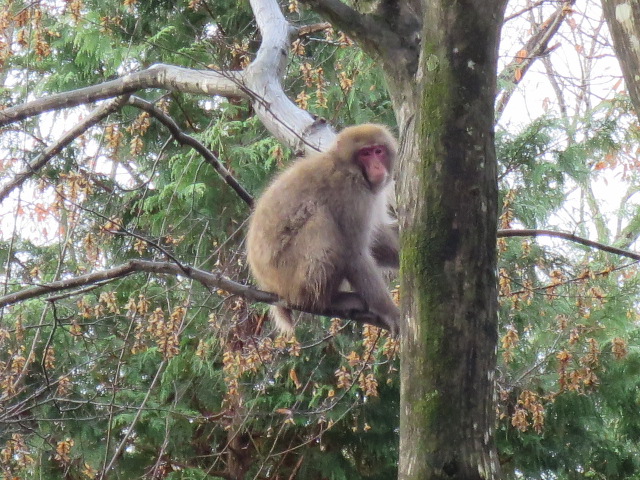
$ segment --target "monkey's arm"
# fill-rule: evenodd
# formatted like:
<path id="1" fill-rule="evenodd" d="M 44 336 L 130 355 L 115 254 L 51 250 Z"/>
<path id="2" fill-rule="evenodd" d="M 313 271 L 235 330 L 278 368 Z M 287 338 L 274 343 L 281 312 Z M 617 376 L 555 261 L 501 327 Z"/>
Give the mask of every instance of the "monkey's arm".
<path id="1" fill-rule="evenodd" d="M 374 260 L 367 252 L 354 257 L 347 266 L 346 278 L 353 288 L 356 294 L 360 295 L 371 312 L 378 315 L 389 331 L 394 334 L 398 332 L 398 327 L 400 315 L 400 311 L 394 303 L 388 290 L 388 287 L 379 269 L 376 265 Z"/>
<path id="2" fill-rule="evenodd" d="M 397 224 L 382 224 L 377 227 L 374 236 L 373 242 L 371 246 L 371 252 L 377 264 L 381 267 L 399 269 L 399 234 Z"/>

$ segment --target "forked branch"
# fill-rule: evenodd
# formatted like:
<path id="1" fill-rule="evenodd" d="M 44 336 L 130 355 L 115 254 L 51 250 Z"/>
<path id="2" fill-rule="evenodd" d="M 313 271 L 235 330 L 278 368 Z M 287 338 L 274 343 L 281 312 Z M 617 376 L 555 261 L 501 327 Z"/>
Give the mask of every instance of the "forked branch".
<path id="1" fill-rule="evenodd" d="M 275 137 L 297 151 L 320 150 L 330 144 L 335 135 L 330 125 L 325 122 L 319 122 L 308 112 L 298 107 L 283 90 L 282 81 L 288 62 L 288 53 L 291 40 L 298 31 L 284 17 L 276 0 L 250 0 L 262 40 L 254 61 L 243 71 L 229 71 L 197 70 L 162 64 L 153 65 L 147 69 L 96 85 L 44 97 L 0 111 L 0 127 L 46 112 L 68 108 L 129 94 L 145 89 L 152 88 L 202 95 L 243 98 L 250 101 L 260 120 Z"/>
<path id="2" fill-rule="evenodd" d="M 536 32 L 519 51 L 514 58 L 502 71 L 498 76 L 498 83 L 507 84 L 498 95 L 496 106 L 496 118 L 500 118 L 507 104 L 513 93 L 525 74 L 534 62 L 542 56 L 551 53 L 549 52 L 557 47 L 549 47 L 549 42 L 553 38 L 560 28 L 575 1 L 576 0 L 566 0 L 559 5 L 554 13 L 549 16 L 538 28 Z"/>
<path id="3" fill-rule="evenodd" d="M 59 153 L 76 138 L 105 118 L 110 114 L 118 110 L 127 102 L 127 95 L 110 100 L 97 108 L 89 115 L 62 135 L 57 141 L 46 148 L 32 161 L 28 165 L 24 170 L 16 174 L 14 178 L 6 184 L 0 188 L 0 203 L 15 189 L 19 187 L 27 180 L 35 174 L 55 156 Z M 0 111 L 0 116 L 4 113 Z"/>

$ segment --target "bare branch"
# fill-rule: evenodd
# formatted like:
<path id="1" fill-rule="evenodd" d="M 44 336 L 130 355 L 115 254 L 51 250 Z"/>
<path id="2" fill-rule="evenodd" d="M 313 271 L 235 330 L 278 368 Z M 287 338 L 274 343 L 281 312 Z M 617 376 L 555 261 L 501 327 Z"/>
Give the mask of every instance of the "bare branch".
<path id="1" fill-rule="evenodd" d="M 232 281 L 219 273 L 213 273 L 185 265 L 179 265 L 168 262 L 159 262 L 144 260 L 131 260 L 125 264 L 98 272 L 91 273 L 32 287 L 0 297 L 0 308 L 30 299 L 37 298 L 48 294 L 122 278 L 138 272 L 142 272 L 180 276 L 197 281 L 208 288 L 221 289 L 235 295 L 240 296 L 252 302 L 260 302 L 275 305 L 280 305 L 311 314 L 349 319 L 362 323 L 368 323 L 382 328 L 386 328 L 383 322 L 375 315 L 367 311 L 344 310 L 332 308 L 321 310 L 315 310 L 303 308 L 286 304 L 274 294 Z"/>
<path id="2" fill-rule="evenodd" d="M 0 203 L 16 188 L 22 185 L 25 181 L 36 173 L 52 158 L 59 153 L 76 138 L 110 114 L 119 109 L 127 102 L 127 96 L 120 96 L 98 107 L 88 116 L 62 135 L 57 141 L 48 147 L 31 162 L 28 165 L 26 169 L 16 174 L 14 178 L 8 182 L 5 186 L 0 187 Z"/>
<path id="3" fill-rule="evenodd" d="M 508 16 L 505 16 L 504 23 L 506 23 L 520 16 L 521 15 L 538 7 L 547 1 L 548 0 L 537 0 L 536 2 L 528 4 L 526 7 Z"/>
<path id="4" fill-rule="evenodd" d="M 539 26 L 537 31 L 521 49 L 515 57 L 502 71 L 498 77 L 498 82 L 507 83 L 507 86 L 503 88 L 498 97 L 496 104 L 496 118 L 500 117 L 517 86 L 536 59 L 548 54 L 555 46 L 550 49 L 548 45 L 550 41 L 557 32 L 564 21 L 567 14 L 571 11 L 571 7 L 575 2 L 575 0 L 567 0 L 560 5 L 552 15 Z"/>
<path id="5" fill-rule="evenodd" d="M 33 116 L 49 111 L 72 107 L 117 96 L 129 94 L 145 88 L 159 88 L 169 90 L 177 90 L 188 93 L 242 97 L 248 97 L 242 88 L 242 74 L 238 72 L 227 72 L 223 73 L 206 70 L 196 70 L 161 64 L 156 64 L 143 71 L 132 73 L 121 78 L 96 85 L 45 97 L 0 111 L 0 127 Z"/>
<path id="6" fill-rule="evenodd" d="M 101 471 L 99 479 L 102 480 L 108 477 L 107 472 L 111 472 L 113 468 L 134 431 L 135 431 L 135 427 L 150 397 L 152 392 L 160 379 L 166 365 L 167 361 L 163 360 L 158 367 L 155 375 L 148 389 L 131 422 L 125 430 L 125 433 L 115 450 L 108 465 Z"/>
<path id="7" fill-rule="evenodd" d="M 145 111 L 152 115 L 168 128 L 175 140 L 181 144 L 190 146 L 198 152 L 216 171 L 220 176 L 249 206 L 253 206 L 253 198 L 226 168 L 214 154 L 198 140 L 193 137 L 182 132 L 175 121 L 151 103 L 144 100 L 138 97 L 133 96 L 129 98 L 129 104 Z"/>
<path id="8" fill-rule="evenodd" d="M 546 236 L 559 238 L 567 240 L 593 248 L 636 260 L 640 260 L 640 254 L 614 247 L 604 244 L 586 239 L 570 233 L 561 232 L 550 230 L 524 229 L 500 229 L 497 233 L 498 238 L 517 237 L 529 237 Z"/>
<path id="9" fill-rule="evenodd" d="M 332 24 L 328 22 L 319 23 L 307 25 L 298 28 L 297 33 L 298 36 L 305 36 L 314 33 L 331 29 L 332 28 Z"/>

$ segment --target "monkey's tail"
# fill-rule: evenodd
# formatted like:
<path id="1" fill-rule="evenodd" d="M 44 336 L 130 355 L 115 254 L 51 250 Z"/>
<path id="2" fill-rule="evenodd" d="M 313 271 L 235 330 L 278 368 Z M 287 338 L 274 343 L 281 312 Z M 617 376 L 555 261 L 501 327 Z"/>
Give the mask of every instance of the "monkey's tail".
<path id="1" fill-rule="evenodd" d="M 292 318 L 292 314 L 291 310 L 287 308 L 282 306 L 277 306 L 275 305 L 270 307 L 271 315 L 275 323 L 276 327 L 280 332 L 285 333 L 292 333 L 294 330 L 294 324 Z"/>

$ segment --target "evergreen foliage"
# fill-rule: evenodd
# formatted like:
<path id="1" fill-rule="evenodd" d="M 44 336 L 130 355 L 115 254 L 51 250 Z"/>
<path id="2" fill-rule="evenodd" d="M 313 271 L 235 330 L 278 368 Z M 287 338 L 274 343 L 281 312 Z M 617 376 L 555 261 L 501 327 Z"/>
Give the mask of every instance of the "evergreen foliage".
<path id="1" fill-rule="evenodd" d="M 113 478 L 217 479 L 236 473 L 246 478 L 389 479 L 396 475 L 399 396 L 397 341 L 377 329 L 329 319 L 303 319 L 292 339 L 273 332 L 263 307 L 179 277 L 139 274 L 76 291 L 17 304 L 0 312 L 0 477 L 16 479 L 92 478 L 109 467 Z M 622 479 L 639 478 L 640 333 L 638 326 L 639 267 L 633 261 L 556 240 L 500 239 L 500 308 L 501 362 L 497 373 L 500 453 L 505 478 L 550 479 L 598 478 Z M 0 212 L 0 276 L 4 295 L 36 285 L 118 265 L 135 258 L 165 260 L 169 254 L 181 262 L 249 283 L 243 250 L 244 225 L 250 210 L 196 153 L 173 142 L 163 126 L 129 106 L 73 143 L 4 203 Z M 29 4 L 8 0 L 5 11 L 15 42 L 11 54 L 0 59 L 3 107 L 31 98 L 91 85 L 161 62 L 196 68 L 242 68 L 252 59 L 259 40 L 247 2 L 96 1 Z M 638 187 L 638 127 L 622 95 L 568 119 L 548 114 L 521 128 L 500 128 L 497 134 L 502 208 L 501 227 L 558 228 L 629 249 L 640 235 L 638 205 L 631 200 Z M 393 125 L 393 114 L 380 68 L 339 31 L 324 30 L 300 38 L 287 69 L 286 90 L 301 106 L 339 127 L 367 121 Z M 212 150 L 251 193 L 258 194 L 272 175 L 295 156 L 269 136 L 245 102 L 150 90 L 139 94 L 161 106 L 180 126 Z M 1 132 L 0 174 L 4 183 L 88 110 L 82 107 L 27 120 Z M 615 177 L 631 190 L 614 212 L 599 210 L 592 189 Z M 290 14 L 300 26 L 321 20 L 292 2 Z"/>

